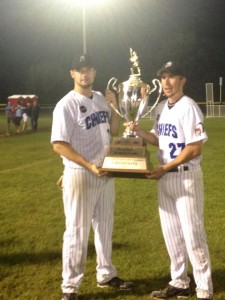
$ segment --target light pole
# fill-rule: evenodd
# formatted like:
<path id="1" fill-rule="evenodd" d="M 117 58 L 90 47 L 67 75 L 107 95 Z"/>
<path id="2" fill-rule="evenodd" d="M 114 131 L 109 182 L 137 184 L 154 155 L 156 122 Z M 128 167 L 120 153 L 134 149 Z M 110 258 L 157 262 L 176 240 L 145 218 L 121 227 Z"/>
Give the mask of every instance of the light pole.
<path id="1" fill-rule="evenodd" d="M 70 4 L 71 5 L 76 6 L 78 5 L 82 7 L 82 21 L 83 45 L 83 53 L 86 54 L 87 52 L 87 24 L 86 11 L 88 6 L 94 6 L 97 4 L 101 4 L 110 0 L 66 0 L 66 2 Z M 60 0 L 63 5 L 65 3 L 65 0 Z"/>
<path id="2" fill-rule="evenodd" d="M 223 77 L 219 77 L 219 81 L 220 91 L 220 104 L 222 104 L 222 87 L 223 81 Z"/>
<path id="3" fill-rule="evenodd" d="M 83 53 L 86 54 L 87 52 L 87 24 L 86 11 L 87 7 L 92 5 L 99 4 L 106 2 L 108 0 L 74 0 L 74 1 L 82 6 L 82 15 L 83 21 L 82 19 L 83 27 Z"/>
<path id="4" fill-rule="evenodd" d="M 87 52 L 87 43 L 86 28 L 86 6 L 84 1 L 82 4 L 83 8 L 82 6 L 83 23 L 83 54 L 86 54 Z"/>

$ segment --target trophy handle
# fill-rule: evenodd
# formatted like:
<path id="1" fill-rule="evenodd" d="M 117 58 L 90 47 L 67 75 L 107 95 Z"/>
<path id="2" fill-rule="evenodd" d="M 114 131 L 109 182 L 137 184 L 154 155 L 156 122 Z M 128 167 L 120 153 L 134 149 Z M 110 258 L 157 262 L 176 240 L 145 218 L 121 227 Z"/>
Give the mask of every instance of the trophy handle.
<path id="1" fill-rule="evenodd" d="M 155 107 L 158 103 L 162 93 L 162 87 L 161 82 L 157 79 L 153 79 L 152 82 L 154 86 L 154 88 L 148 93 L 150 94 L 157 89 L 157 84 L 159 88 L 158 95 L 158 96 L 156 100 L 156 101 L 149 111 L 144 115 L 141 117 L 143 118 L 151 112 Z"/>
<path id="2" fill-rule="evenodd" d="M 157 79 L 153 79 L 152 82 L 154 86 L 154 88 L 150 91 L 149 95 L 150 94 L 156 90 L 157 88 L 157 83 L 159 88 L 159 93 L 160 95 L 162 91 L 162 87 L 160 81 Z"/>
<path id="3" fill-rule="evenodd" d="M 117 83 L 117 78 L 113 77 L 108 81 L 107 88 L 108 90 L 111 89 L 115 92 L 118 93 L 118 89 L 115 87 L 116 81 Z"/>
<path id="4" fill-rule="evenodd" d="M 117 93 L 118 93 L 118 88 L 115 87 L 116 81 L 117 83 L 117 78 L 113 77 L 108 81 L 107 88 L 107 90 L 111 90 Z M 124 118 L 124 117 L 116 107 L 111 103 L 109 104 L 112 109 L 121 117 Z"/>

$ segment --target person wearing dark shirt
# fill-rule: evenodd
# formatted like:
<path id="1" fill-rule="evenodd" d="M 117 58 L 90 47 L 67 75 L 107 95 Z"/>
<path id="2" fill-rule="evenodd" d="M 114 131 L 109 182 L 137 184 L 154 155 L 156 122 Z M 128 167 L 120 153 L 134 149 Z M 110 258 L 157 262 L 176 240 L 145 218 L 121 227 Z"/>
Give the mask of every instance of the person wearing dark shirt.
<path id="1" fill-rule="evenodd" d="M 37 101 L 38 100 L 34 100 L 32 105 L 31 118 L 31 123 L 32 129 L 33 131 L 37 131 L 38 123 L 39 114 L 40 110 L 40 107 Z"/>

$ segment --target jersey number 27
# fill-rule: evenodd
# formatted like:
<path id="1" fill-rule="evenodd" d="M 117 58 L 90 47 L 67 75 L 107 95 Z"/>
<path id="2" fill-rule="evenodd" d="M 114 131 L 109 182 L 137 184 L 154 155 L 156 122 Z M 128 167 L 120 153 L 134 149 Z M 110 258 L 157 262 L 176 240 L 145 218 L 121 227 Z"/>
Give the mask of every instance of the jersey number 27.
<path id="1" fill-rule="evenodd" d="M 170 150 L 171 149 L 170 153 L 170 157 L 173 159 L 176 158 L 177 155 L 175 155 L 176 150 L 179 148 L 180 148 L 180 152 L 184 149 L 185 145 L 185 143 L 181 143 L 173 144 L 175 143 L 170 143 L 169 146 Z"/>

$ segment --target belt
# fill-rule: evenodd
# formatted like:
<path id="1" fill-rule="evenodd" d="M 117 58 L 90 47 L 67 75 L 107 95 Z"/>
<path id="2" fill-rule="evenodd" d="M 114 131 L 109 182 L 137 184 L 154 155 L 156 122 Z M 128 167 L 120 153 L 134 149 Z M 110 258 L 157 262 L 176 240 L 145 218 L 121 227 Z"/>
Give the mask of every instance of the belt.
<path id="1" fill-rule="evenodd" d="M 189 170 L 188 166 L 180 166 L 176 167 L 168 171 L 169 172 L 177 172 L 188 171 Z"/>

